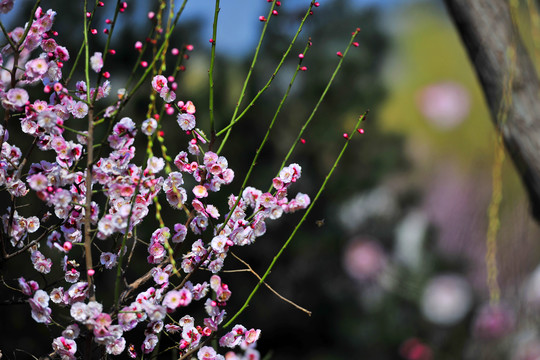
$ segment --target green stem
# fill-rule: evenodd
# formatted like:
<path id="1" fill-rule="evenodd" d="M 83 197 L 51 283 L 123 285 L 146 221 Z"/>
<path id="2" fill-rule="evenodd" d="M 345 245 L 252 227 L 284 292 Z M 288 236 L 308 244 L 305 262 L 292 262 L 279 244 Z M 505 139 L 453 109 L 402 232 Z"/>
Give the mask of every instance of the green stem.
<path id="1" fill-rule="evenodd" d="M 132 81 L 135 76 L 141 62 L 143 56 L 147 47 L 148 47 L 148 43 L 144 42 L 143 46 L 141 49 L 133 67 L 129 77 L 126 83 L 126 89 L 130 86 Z M 147 38 L 151 38 L 153 35 L 155 29 L 156 28 L 152 27 L 149 33 L 146 37 Z"/>
<path id="2" fill-rule="evenodd" d="M 71 79 L 75 71 L 75 70 L 80 58 L 81 57 L 85 46 L 84 47 L 84 43 L 80 48 L 74 61 L 72 67 L 68 76 L 65 81 L 65 85 L 67 85 Z"/>
<path id="3" fill-rule="evenodd" d="M 122 266 L 124 255 L 124 249 L 126 245 L 128 235 L 131 224 L 131 220 L 133 212 L 135 201 L 137 196 L 139 192 L 140 186 L 143 176 L 143 171 L 141 168 L 141 173 L 138 180 L 133 197 L 131 204 L 130 210 L 128 215 L 128 219 L 124 235 L 122 238 L 122 243 L 119 252 L 117 267 L 117 272 L 115 281 L 114 294 L 114 304 L 115 305 L 117 312 L 120 306 L 119 302 L 120 288 L 121 280 L 123 271 Z"/>
<path id="4" fill-rule="evenodd" d="M 146 80 L 150 73 L 166 47 L 169 39 L 186 5 L 188 0 L 185 0 L 177 13 L 173 22 L 173 25 L 170 30 L 166 33 L 165 38 L 156 55 L 153 59 L 144 73 L 136 84 L 126 96 L 125 100 L 122 102 L 121 107 L 124 107 L 128 101 L 132 98 L 134 94 Z"/>
<path id="5" fill-rule="evenodd" d="M 120 12 L 121 1 L 119 0 L 117 2 L 117 3 L 114 15 L 108 35 L 105 47 L 103 51 L 102 60 L 103 58 L 103 63 L 105 63 L 110 45 L 111 40 L 112 36 L 116 23 L 118 15 Z"/>
<path id="6" fill-rule="evenodd" d="M 0 20 L 0 27 L 3 33 L 6 38 L 6 39 L 10 45 L 14 52 L 15 50 L 16 52 L 16 45 L 13 41 L 9 35 L 2 22 Z"/>
<path id="7" fill-rule="evenodd" d="M 67 85 L 71 79 L 73 75 L 84 49 L 85 49 L 87 43 L 83 42 L 83 43 L 80 48 L 74 61 L 72 67 L 68 76 L 64 81 L 64 85 Z M 88 21 L 87 25 L 85 25 L 85 28 L 89 27 L 88 26 L 92 21 L 94 16 L 94 12 L 92 12 L 89 20 Z M 97 6 L 99 0 L 96 0 L 94 4 L 94 10 Z M 85 7 L 85 12 L 86 10 L 86 5 Z M 86 16 L 85 19 L 86 21 Z"/>
<path id="8" fill-rule="evenodd" d="M 308 10 L 302 19 L 297 31 L 295 35 L 291 41 L 287 49 L 283 55 L 279 63 L 270 78 L 264 86 L 264 87 L 260 89 L 256 95 L 252 100 L 241 113 L 240 115 L 236 116 L 236 112 L 230 123 L 224 128 L 218 132 L 216 136 L 221 136 L 225 131 L 229 131 L 247 112 L 254 104 L 257 100 L 262 94 L 270 86 L 283 64 L 294 44 L 301 31 L 306 20 L 309 15 L 313 5 L 313 3 L 309 6 Z M 228 133 L 224 139 L 220 147 L 220 151 L 228 137 Z"/>
<path id="9" fill-rule="evenodd" d="M 287 240 L 276 255 L 274 257 L 271 263 L 262 277 L 239 310 L 231 318 L 222 328 L 228 328 L 240 314 L 248 307 L 251 300 L 272 270 L 275 264 L 294 237 L 300 227 L 306 219 L 326 186 L 327 183 L 335 170 L 348 146 L 349 142 L 352 138 L 367 114 L 367 112 L 361 116 L 357 122 L 353 132 L 348 137 L 332 167 L 318 191 L 315 197 L 299 222 Z"/>
<path id="10" fill-rule="evenodd" d="M 301 59 L 285 93 L 281 100 L 272 120 L 262 141 L 257 150 L 253 160 L 240 188 L 238 196 L 236 201 L 229 213 L 222 226 L 218 231 L 219 234 L 228 222 L 239 202 L 252 172 L 257 162 L 260 153 L 262 149 L 266 143 L 270 133 L 283 105 L 288 97 L 290 91 L 300 68 Z M 304 50 L 306 54 L 310 47 L 308 42 Z"/>
<path id="11" fill-rule="evenodd" d="M 359 31 L 359 28 L 352 33 L 350 40 L 333 73 L 326 87 L 320 97 L 312 112 L 302 127 L 288 152 L 283 161 L 277 173 L 284 167 L 295 148 L 302 136 L 305 130 L 308 126 L 316 113 L 319 107 L 323 101 L 335 78 L 340 69 L 345 58 Z"/>
<path id="12" fill-rule="evenodd" d="M 94 128 L 93 113 L 93 104 L 89 103 L 88 120 L 87 149 L 86 180 L 86 197 L 84 223 L 84 243 L 87 274 L 87 278 L 90 300 L 95 300 L 95 295 L 93 287 L 93 279 L 89 272 L 91 269 L 93 272 L 93 266 L 91 246 L 92 241 L 91 236 L 91 210 L 92 188 L 93 145 L 93 132 Z M 84 27 L 83 36 L 84 34 L 85 56 L 85 76 L 87 91 L 87 100 L 90 100 L 90 86 L 89 63 L 89 53 L 88 30 L 88 26 L 86 14 L 87 4 L 87 0 L 85 0 L 83 9 Z"/>
<path id="13" fill-rule="evenodd" d="M 258 58 L 258 56 L 269 22 L 269 20 L 272 16 L 272 12 L 275 6 L 275 1 L 273 1 L 267 16 L 267 21 L 266 21 L 262 31 L 251 63 L 250 68 L 246 77 L 238 100 L 234 110 L 233 115 L 230 122 L 232 123 L 235 119 L 242 101 L 245 95 L 248 83 L 250 79 L 256 63 Z M 231 129 L 229 128 L 217 152 L 219 154 L 221 151 L 230 134 Z"/>
<path id="14" fill-rule="evenodd" d="M 221 0 L 216 0 L 215 5 L 213 25 L 212 41 L 211 46 L 211 55 L 209 73 L 209 112 L 210 124 L 211 144 L 213 144 L 215 137 L 214 110 L 214 81 L 213 74 L 214 76 L 215 57 L 217 30 L 218 15 L 220 10 L 219 5 Z"/>

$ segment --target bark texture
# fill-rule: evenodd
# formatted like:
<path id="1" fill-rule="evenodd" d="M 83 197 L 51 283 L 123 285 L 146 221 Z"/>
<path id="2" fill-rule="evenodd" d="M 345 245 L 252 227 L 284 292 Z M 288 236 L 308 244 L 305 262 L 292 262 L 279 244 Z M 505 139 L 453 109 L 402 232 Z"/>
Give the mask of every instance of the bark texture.
<path id="1" fill-rule="evenodd" d="M 505 145 L 519 172 L 529 196 L 532 213 L 538 223 L 540 220 L 540 85 L 536 71 L 512 21 L 510 9 L 507 0 L 445 0 L 446 6 L 464 43 L 482 86 L 495 125 L 502 135 Z M 508 105 L 503 113 L 507 116 L 499 117 L 504 100 Z"/>

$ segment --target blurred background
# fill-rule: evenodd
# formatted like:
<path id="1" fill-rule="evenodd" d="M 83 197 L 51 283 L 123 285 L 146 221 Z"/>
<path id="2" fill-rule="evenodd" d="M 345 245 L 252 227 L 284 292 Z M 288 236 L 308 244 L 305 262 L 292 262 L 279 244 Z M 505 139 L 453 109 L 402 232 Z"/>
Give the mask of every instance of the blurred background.
<path id="1" fill-rule="evenodd" d="M 238 322 L 263 330 L 258 348 L 265 359 L 396 359 L 419 360 L 442 359 L 540 359 L 540 336 L 537 323 L 540 306 L 539 229 L 530 216 L 524 190 L 509 158 L 502 163 L 502 176 L 492 177 L 498 145 L 481 89 L 459 39 L 441 1 L 385 0 L 321 0 L 291 54 L 301 53 L 309 36 L 313 44 L 303 63 L 309 71 L 301 73 L 280 116 L 271 141 L 259 161 L 251 185 L 265 189 L 317 101 L 339 60 L 335 52 L 344 50 L 351 32 L 360 26 L 359 47 L 351 49 L 341 71 L 291 161 L 303 166 L 303 177 L 293 189 L 314 196 L 343 144 L 342 132 L 349 132 L 360 115 L 369 109 L 363 135 L 355 137 L 322 198 L 268 279 L 269 285 L 286 298 L 312 312 L 311 317 L 262 288 Z M 267 14 L 269 4 L 263 0 L 223 1 L 217 40 L 216 101 L 218 129 L 224 127 L 230 118 L 262 26 L 257 17 Z M 199 0 L 189 3 L 173 41 L 173 46 L 195 45 L 178 80 L 178 99 L 194 101 L 199 119 L 206 119 L 209 56 L 213 0 Z M 236 181 L 224 193 L 235 193 L 298 62 L 293 54 L 263 98 L 238 125 L 223 153 L 236 173 Z M 284 1 L 272 22 L 248 92 L 252 98 L 272 74 L 310 1 Z M 152 2 L 130 1 L 112 46 L 118 51 L 114 62 L 106 63 L 115 90 L 125 83 L 124 63 L 132 63 L 137 55 L 132 45 L 145 37 L 151 26 L 145 14 L 152 9 Z M 268 233 L 254 245 L 236 252 L 261 275 L 303 214 L 294 214 L 268 226 Z M 18 312 L 2 310 L 4 319 L 23 318 L 2 340 L 7 349 L 25 347 L 30 353 L 43 353 L 25 330 L 32 322 L 27 305 Z M 79 12 L 79 3 L 42 0 L 42 7 L 58 10 L 56 26 L 60 43 L 73 50 L 82 41 L 65 17 Z M 232 290 L 231 311 L 239 307 L 258 280 L 247 272 L 222 275 Z M 488 227 L 500 219 L 495 266 L 486 268 Z M 502 183 L 502 202 L 497 218 L 487 216 L 495 182 Z M 20 0 L 4 24 L 22 23 L 32 2 Z M 124 112 L 135 119 L 146 111 L 143 96 Z M 168 149 L 173 156 L 183 148 L 178 140 L 169 139 Z M 244 267 L 230 257 L 226 267 L 231 270 Z M 150 218 L 144 223 L 149 233 L 156 227 Z M 178 131 L 173 117 L 168 120 L 171 133 Z M 499 285 L 500 301 L 490 301 Z M 106 13 L 96 21 L 105 27 Z M 106 38 L 97 36 L 96 46 Z M 497 283 L 487 282 L 496 275 Z"/>

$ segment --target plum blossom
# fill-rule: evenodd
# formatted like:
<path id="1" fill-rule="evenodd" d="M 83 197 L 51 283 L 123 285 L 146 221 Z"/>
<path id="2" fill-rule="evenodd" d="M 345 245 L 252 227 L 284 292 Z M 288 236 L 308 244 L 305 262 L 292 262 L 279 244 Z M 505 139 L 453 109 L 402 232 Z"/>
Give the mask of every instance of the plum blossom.
<path id="1" fill-rule="evenodd" d="M 135 163 L 136 139 L 139 121 L 142 133 L 151 137 L 159 127 L 159 116 L 116 119 L 127 95 L 125 89 L 117 91 L 118 99 L 103 112 L 96 110 L 96 126 L 105 121 L 113 130 L 106 134 L 92 168 L 88 169 L 79 160 L 90 153 L 86 146 L 97 146 L 86 133 L 71 134 L 67 121 L 86 118 L 94 102 L 109 95 L 112 84 L 107 80 L 93 88 L 83 80 L 73 84 L 63 78 L 62 69 L 70 57 L 68 50 L 59 44 L 52 26 L 56 13 L 37 8 L 27 38 L 23 27 L 10 31 L 10 39 L 25 46 L 19 58 L 16 86 L 26 86 L 39 81 L 44 87 L 38 86 L 47 96 L 30 102 L 27 90 L 15 87 L 7 90 L 9 79 L 0 87 L 0 99 L 5 109 L 19 113 L 23 135 L 35 142 L 37 150 L 50 151 L 52 157 L 29 165 L 21 171 L 27 160 L 20 148 L 10 143 L 7 130 L 0 126 L 0 135 L 3 139 L 0 166 L 0 183 L 13 196 L 22 197 L 32 190 L 47 209 L 39 216 L 24 217 L 8 208 L 1 220 L 13 248 L 21 248 L 38 238 L 49 246 L 42 251 L 40 242 L 29 248 L 31 263 L 40 275 L 63 271 L 63 276 L 41 289 L 36 281 L 19 278 L 18 284 L 30 307 L 32 317 L 37 323 L 53 323 L 52 310 L 62 307 L 69 312 L 71 322 L 61 324 L 63 331 L 57 330 L 52 345 L 56 358 L 77 359 L 77 337 L 89 335 L 107 354 L 121 355 L 127 347 L 124 333 L 133 330 L 142 322 L 145 339 L 139 345 L 145 354 L 156 349 L 162 329 L 176 335 L 181 353 L 194 349 L 217 330 L 224 319 L 226 302 L 231 298 L 232 292 L 217 274 L 196 284 L 186 281 L 182 288 L 174 288 L 173 274 L 177 269 L 189 273 L 199 269 L 216 274 L 222 269 L 230 247 L 251 244 L 267 230 L 265 221 L 308 206 L 310 197 L 300 193 L 289 202 L 287 188 L 300 177 L 301 169 L 296 163 L 282 169 L 274 181 L 276 191 L 264 193 L 254 188 L 246 188 L 236 207 L 236 196 L 229 197 L 226 219 L 223 224 L 217 224 L 222 208 L 206 202 L 210 192 L 216 192 L 234 180 L 234 173 L 225 157 L 208 150 L 206 137 L 199 128 L 190 134 L 192 138 L 174 160 L 177 171 L 169 171 L 169 157 L 164 151 L 161 157 L 150 155 L 146 164 Z M 156 286 L 123 298 L 114 316 L 103 311 L 104 305 L 89 298 L 96 290 L 96 282 L 124 259 L 123 266 L 130 262 L 131 256 L 124 243 L 125 239 L 147 246 L 147 263 L 154 267 L 150 272 Z M 182 214 L 171 229 L 163 224 L 152 233 L 150 239 L 143 239 L 137 227 L 149 213 L 156 199 L 164 195 L 173 209 L 181 209 Z M 261 331 L 237 326 L 219 341 L 223 346 L 253 348 Z M 99 262 L 94 258 L 92 267 L 87 268 L 80 258 L 86 217 L 90 220 L 92 238 L 97 238 L 94 251 L 99 251 Z M 176 98 L 177 85 L 172 77 L 157 75 L 152 80 L 153 89 L 169 104 Z M 177 124 L 188 133 L 196 127 L 195 104 L 178 102 Z M 199 300 L 208 315 L 200 325 L 188 314 L 177 322 L 170 323 L 169 313 L 186 313 L 179 310 Z M 199 360 L 225 359 L 210 346 L 202 346 L 197 353 Z M 103 53 L 95 52 L 90 59 L 91 69 L 99 74 L 103 69 Z M 0 12 L 10 11 L 13 1 L 0 0 Z M 0 65 L 10 68 L 3 60 L 10 61 L 8 51 L 2 51 Z M 170 248 L 175 252 L 176 264 L 168 263 Z M 129 356 L 136 356 L 134 344 L 127 346 Z M 167 115 L 173 115 L 175 107 L 166 104 Z M 43 52 L 31 58 L 31 50 Z M 105 199 L 101 209 L 95 201 Z M 53 321 L 64 321 L 63 316 L 56 316 Z M 92 282 L 80 281 L 88 275 Z M 62 263 L 51 260 L 64 257 Z M 87 191 L 97 195 L 90 199 Z M 89 209 L 84 205 L 92 199 Z"/>
<path id="2" fill-rule="evenodd" d="M 146 135 L 149 136 L 153 134 L 157 128 L 158 124 L 156 120 L 152 118 L 149 118 L 142 122 L 141 128 L 142 132 Z"/>
<path id="3" fill-rule="evenodd" d="M 98 73 L 100 72 L 103 66 L 103 60 L 102 53 L 100 52 L 95 52 L 90 58 L 90 63 L 92 70 Z"/>
<path id="4" fill-rule="evenodd" d="M 62 360 L 71 360 L 76 358 L 75 354 L 77 351 L 77 345 L 74 340 L 66 338 L 62 336 L 54 339 L 52 345 L 54 351 L 60 356 Z"/>
<path id="5" fill-rule="evenodd" d="M 147 168 L 150 173 L 156 173 L 162 170 L 165 164 L 163 158 L 159 158 L 154 156 L 149 159 L 148 160 L 147 164 Z"/>
<path id="6" fill-rule="evenodd" d="M 191 114 L 187 113 L 182 113 L 178 115 L 177 120 L 177 121 L 179 125 L 182 130 L 187 131 L 194 129 L 196 124 L 195 116 Z"/>
<path id="7" fill-rule="evenodd" d="M 155 91 L 159 93 L 165 87 L 167 87 L 168 82 L 166 77 L 162 75 L 158 75 L 154 77 L 152 81 L 152 86 Z"/>
<path id="8" fill-rule="evenodd" d="M 29 96 L 26 90 L 19 88 L 12 88 L 6 92 L 6 97 L 3 101 L 4 107 L 11 106 L 16 109 L 19 109 L 25 106 L 29 99 Z"/>
<path id="9" fill-rule="evenodd" d="M 76 118 L 84 118 L 88 113 L 89 108 L 87 104 L 81 101 L 76 101 L 71 108 L 71 114 Z"/>
<path id="10" fill-rule="evenodd" d="M 208 346 L 202 346 L 197 353 L 197 356 L 198 360 L 220 360 L 225 358 L 221 355 L 218 355 L 214 349 L 212 347 Z"/>
<path id="11" fill-rule="evenodd" d="M 106 269 L 112 269 L 117 263 L 117 255 L 109 252 L 103 252 L 100 256 L 100 263 L 105 266 Z"/>
<path id="12" fill-rule="evenodd" d="M 196 185 L 193 189 L 193 191 L 194 195 L 198 198 L 203 198 L 208 196 L 208 194 L 207 190 L 204 186 L 200 185 Z"/>
<path id="13" fill-rule="evenodd" d="M 174 91 L 168 87 L 167 86 L 163 86 L 159 92 L 160 97 L 166 102 L 168 103 L 172 102 L 176 99 L 176 95 Z"/>

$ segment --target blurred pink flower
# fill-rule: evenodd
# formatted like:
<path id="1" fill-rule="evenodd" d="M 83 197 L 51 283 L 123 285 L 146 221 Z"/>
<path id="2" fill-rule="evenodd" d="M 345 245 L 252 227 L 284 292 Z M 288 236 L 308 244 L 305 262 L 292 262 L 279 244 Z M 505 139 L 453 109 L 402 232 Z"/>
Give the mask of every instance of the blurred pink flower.
<path id="1" fill-rule="evenodd" d="M 385 253 L 381 246 L 376 241 L 371 239 L 355 238 L 350 242 L 345 251 L 343 261 L 346 272 L 354 279 L 362 282 L 365 281 L 375 280 L 383 271 L 387 263 L 387 258 Z"/>
<path id="2" fill-rule="evenodd" d="M 435 126 L 443 130 L 447 130 L 455 127 L 461 123 L 468 115 L 470 111 L 470 99 L 468 91 L 460 84 L 452 82 L 443 82 L 431 85 L 423 88 L 417 96 L 417 102 L 422 115 L 428 119 Z"/>
<path id="3" fill-rule="evenodd" d="M 473 323 L 473 334 L 478 338 L 488 340 L 495 340 L 500 339 L 510 333 L 514 330 L 516 320 L 514 312 L 510 307 L 500 304 L 486 304 L 479 309 Z"/>

